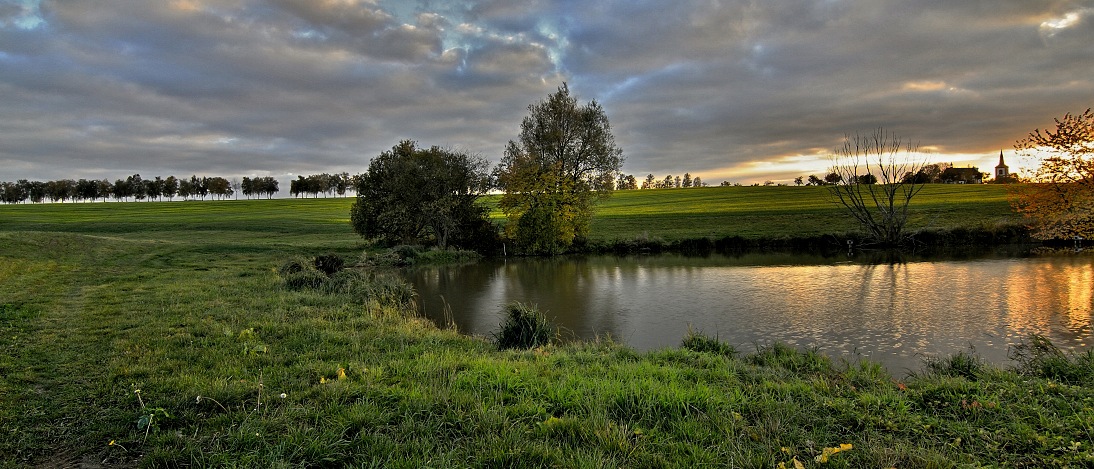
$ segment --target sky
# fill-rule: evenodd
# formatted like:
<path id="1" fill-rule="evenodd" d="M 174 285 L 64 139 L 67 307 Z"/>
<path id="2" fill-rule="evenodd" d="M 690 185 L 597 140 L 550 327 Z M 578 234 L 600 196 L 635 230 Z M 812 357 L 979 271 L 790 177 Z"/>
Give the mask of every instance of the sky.
<path id="1" fill-rule="evenodd" d="M 692 173 L 709 183 L 791 182 L 795 176 L 826 173 L 831 152 L 845 136 L 882 127 L 929 152 L 928 160 L 991 171 L 1003 149 L 1012 170 L 1032 164 L 1013 155 L 1013 144 L 1034 129 L 1054 126 L 1053 118 L 1094 107 L 1094 0 L 663 0 L 551 1 L 357 0 L 0 0 L 0 181 L 169 176 L 274 176 L 283 180 L 323 172 L 363 173 L 370 159 L 405 139 L 479 154 L 497 163 L 508 141 L 515 140 L 528 107 L 566 84 L 581 102 L 596 101 L 604 107 L 625 160 L 622 172 L 638 176 Z"/>

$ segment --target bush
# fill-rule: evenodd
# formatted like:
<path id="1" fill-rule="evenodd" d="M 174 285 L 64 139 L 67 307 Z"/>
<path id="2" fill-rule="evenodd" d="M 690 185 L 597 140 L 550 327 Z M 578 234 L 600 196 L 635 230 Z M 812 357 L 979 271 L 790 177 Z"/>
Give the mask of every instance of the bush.
<path id="1" fill-rule="evenodd" d="M 311 263 L 303 257 L 294 257 L 284 262 L 278 269 L 278 272 L 280 276 L 284 277 L 307 270 L 311 270 Z"/>
<path id="2" fill-rule="evenodd" d="M 708 336 L 699 331 L 692 330 L 689 325 L 688 333 L 682 341 L 682 348 L 701 353 L 706 353 L 725 356 L 730 358 L 737 357 L 738 351 L 731 345 L 720 341 L 717 336 L 713 337 Z"/>
<path id="3" fill-rule="evenodd" d="M 313 264 L 315 268 L 328 276 L 330 276 L 342 270 L 344 266 L 345 262 L 340 256 L 333 254 L 328 254 L 315 257 Z"/>
<path id="4" fill-rule="evenodd" d="M 522 348 L 526 349 L 550 344 L 557 336 L 557 328 L 533 305 L 528 305 L 518 302 L 513 302 L 505 307 L 505 318 L 499 331 L 493 335 L 498 349 L 507 349 Z"/>

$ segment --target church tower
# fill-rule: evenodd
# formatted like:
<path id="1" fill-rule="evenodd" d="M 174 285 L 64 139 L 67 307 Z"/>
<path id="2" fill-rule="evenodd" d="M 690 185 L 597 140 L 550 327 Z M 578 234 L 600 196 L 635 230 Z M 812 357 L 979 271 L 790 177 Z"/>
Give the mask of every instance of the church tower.
<path id="1" fill-rule="evenodd" d="M 1002 149 L 999 156 L 999 164 L 995 168 L 995 180 L 1000 181 L 1009 178 L 1009 170 L 1008 166 L 1004 163 L 1004 159 Z"/>

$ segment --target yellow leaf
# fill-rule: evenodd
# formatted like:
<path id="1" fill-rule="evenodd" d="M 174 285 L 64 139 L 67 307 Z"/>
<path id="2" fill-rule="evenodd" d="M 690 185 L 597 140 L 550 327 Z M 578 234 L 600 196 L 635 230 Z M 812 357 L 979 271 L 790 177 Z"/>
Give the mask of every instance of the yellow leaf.
<path id="1" fill-rule="evenodd" d="M 340 367 L 338 370 L 337 375 L 337 379 L 342 380 L 344 380 L 346 377 L 345 369 Z"/>

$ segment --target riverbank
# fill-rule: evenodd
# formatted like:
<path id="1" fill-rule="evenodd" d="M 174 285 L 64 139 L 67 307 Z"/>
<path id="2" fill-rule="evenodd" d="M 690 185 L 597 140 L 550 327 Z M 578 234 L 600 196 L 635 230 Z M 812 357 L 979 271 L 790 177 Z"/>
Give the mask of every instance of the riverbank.
<path id="1" fill-rule="evenodd" d="M 360 272 L 368 288 L 304 288 L 288 283 L 278 270 L 291 257 L 335 253 L 353 260 L 364 248 L 332 201 L 309 201 L 191 204 L 90 204 L 0 208 L 0 466 L 231 466 L 535 467 L 794 466 L 795 459 L 807 467 L 1085 466 L 1094 462 L 1094 389 L 1090 354 L 1063 358 L 1047 347 L 1032 347 L 1023 368 L 1001 371 L 966 353 L 944 358 L 908 379 L 896 380 L 872 362 L 832 360 L 814 352 L 775 345 L 736 354 L 707 337 L 691 338 L 688 347 L 639 353 L 606 340 L 500 353 L 489 341 L 434 327 L 380 294 L 391 279 L 378 272 Z"/>

